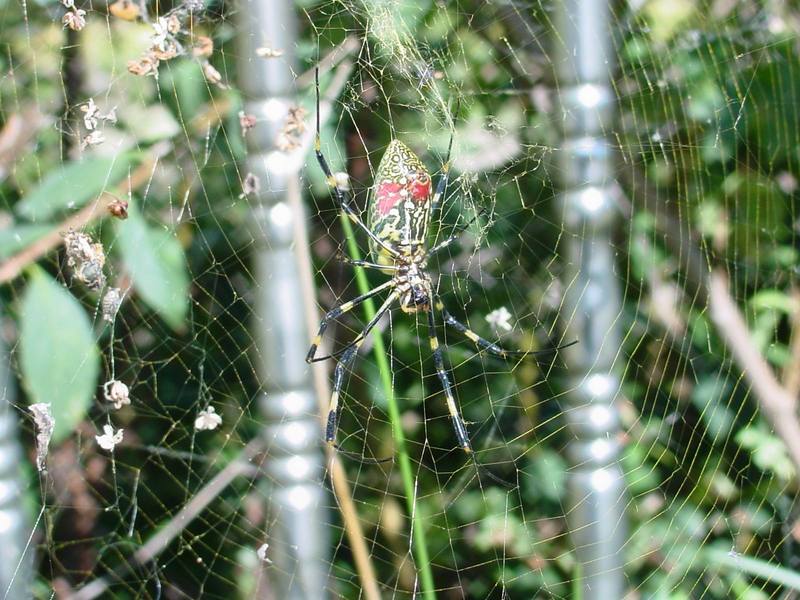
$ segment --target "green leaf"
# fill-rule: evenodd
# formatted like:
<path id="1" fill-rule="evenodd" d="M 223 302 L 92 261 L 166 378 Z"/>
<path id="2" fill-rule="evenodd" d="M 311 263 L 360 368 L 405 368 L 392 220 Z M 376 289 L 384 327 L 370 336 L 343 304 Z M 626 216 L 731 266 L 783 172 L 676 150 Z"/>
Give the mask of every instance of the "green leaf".
<path id="1" fill-rule="evenodd" d="M 130 170 L 140 159 L 140 153 L 126 153 L 113 157 L 88 157 L 83 160 L 69 163 L 47 175 L 36 188 L 15 205 L 15 211 L 19 216 L 32 221 L 46 220 L 67 209 L 74 209 L 82 207 L 101 193 L 127 176 Z"/>
<path id="2" fill-rule="evenodd" d="M 45 235 L 51 231 L 53 227 L 49 225 L 37 225 L 29 224 L 16 226 L 6 229 L 0 230 L 0 259 L 4 259 L 9 257 Z"/>
<path id="3" fill-rule="evenodd" d="M 38 267 L 34 267 L 22 301 L 20 331 L 20 364 L 25 388 L 32 403 L 44 402 L 50 404 L 55 423 L 53 439 L 56 443 L 69 435 L 85 417 L 95 394 L 100 367 L 99 354 L 89 318 L 79 302 L 64 288 Z"/>
<path id="4" fill-rule="evenodd" d="M 128 220 L 117 222 L 118 242 L 123 262 L 132 279 L 135 289 L 144 302 L 159 314 L 174 330 L 182 329 L 188 311 L 190 279 L 187 270 L 184 252 L 174 234 L 162 228 L 156 228 L 148 225 L 136 207 L 136 202 L 130 202 Z"/>

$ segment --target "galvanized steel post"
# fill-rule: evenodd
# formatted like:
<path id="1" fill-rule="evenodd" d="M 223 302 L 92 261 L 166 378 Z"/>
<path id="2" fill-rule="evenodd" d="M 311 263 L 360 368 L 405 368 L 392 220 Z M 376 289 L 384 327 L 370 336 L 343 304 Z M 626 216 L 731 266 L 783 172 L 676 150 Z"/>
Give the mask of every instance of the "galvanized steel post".
<path id="1" fill-rule="evenodd" d="M 259 178 L 261 191 L 252 203 L 252 217 L 249 225 L 253 240 L 256 299 L 253 328 L 257 341 L 257 360 L 262 387 L 261 410 L 266 422 L 267 454 L 265 465 L 269 480 L 268 557 L 275 564 L 267 571 L 275 598 L 288 599 L 325 598 L 330 560 L 328 503 L 324 485 L 324 462 L 321 444 L 322 435 L 311 371 L 304 359 L 310 340 L 305 321 L 304 303 L 314 299 L 302 297 L 299 262 L 294 247 L 294 229 L 306 220 L 296 201 L 291 203 L 289 193 L 299 193 L 299 170 L 301 165 L 276 148 L 276 138 L 285 124 L 290 109 L 296 105 L 294 85 L 294 59 L 298 24 L 291 0 L 243 0 L 238 11 L 238 85 L 245 97 L 245 112 L 256 117 L 257 125 L 247 133 L 248 158 L 245 169 Z M 283 51 L 281 56 L 265 58 L 257 56 L 259 46 Z"/>
<path id="2" fill-rule="evenodd" d="M 15 398 L 15 385 L 10 366 L 9 354 L 3 339 L 0 336 L 0 598 L 29 598 L 32 581 L 32 551 L 27 548 L 31 533 L 30 526 L 24 510 L 23 494 L 24 494 L 21 466 L 23 455 L 19 442 L 18 421 L 13 406 Z"/>
<path id="3" fill-rule="evenodd" d="M 561 191 L 560 198 L 566 232 L 563 254 L 567 264 L 563 313 L 566 320 L 567 338 L 580 340 L 564 354 L 569 367 L 565 413 L 569 434 L 568 523 L 576 554 L 581 565 L 583 599 L 615 600 L 624 596 L 623 550 L 627 533 L 625 514 L 626 501 L 623 474 L 618 462 L 621 449 L 619 438 L 620 418 L 615 405 L 620 386 L 619 366 L 621 337 L 618 324 L 621 311 L 620 289 L 611 237 L 618 215 L 619 188 L 614 178 L 613 128 L 616 99 L 610 83 L 614 67 L 613 44 L 608 0 L 561 0 L 556 23 L 556 60 L 563 139 L 558 155 Z"/>

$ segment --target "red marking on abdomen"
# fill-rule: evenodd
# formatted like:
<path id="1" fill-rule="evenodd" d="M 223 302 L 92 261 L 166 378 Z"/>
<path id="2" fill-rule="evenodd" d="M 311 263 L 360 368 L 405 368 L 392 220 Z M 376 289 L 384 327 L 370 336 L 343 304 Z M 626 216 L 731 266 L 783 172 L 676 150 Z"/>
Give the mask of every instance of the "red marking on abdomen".
<path id="1" fill-rule="evenodd" d="M 387 182 L 379 185 L 376 193 L 377 207 L 377 211 L 380 216 L 385 216 L 401 199 L 400 191 L 404 188 L 401 184 L 392 182 Z"/>
<path id="2" fill-rule="evenodd" d="M 411 190 L 411 195 L 414 200 L 421 203 L 427 201 L 430 195 L 431 187 L 431 183 L 429 178 L 427 178 L 423 181 L 416 180 L 412 183 Z"/>

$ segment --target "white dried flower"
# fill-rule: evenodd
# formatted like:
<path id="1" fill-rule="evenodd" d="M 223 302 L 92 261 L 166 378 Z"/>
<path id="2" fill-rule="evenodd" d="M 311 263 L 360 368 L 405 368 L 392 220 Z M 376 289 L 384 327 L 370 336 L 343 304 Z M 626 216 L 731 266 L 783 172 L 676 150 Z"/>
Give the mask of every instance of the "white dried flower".
<path id="1" fill-rule="evenodd" d="M 96 440 L 99 446 L 104 450 L 113 451 L 116 445 L 122 442 L 123 438 L 123 429 L 120 429 L 115 432 L 111 425 L 107 424 L 103 426 L 103 435 L 96 435 Z"/>
<path id="2" fill-rule="evenodd" d="M 350 181 L 348 173 L 344 172 L 337 172 L 333 174 L 331 183 L 337 187 L 341 190 L 345 192 L 350 191 Z"/>
<path id="3" fill-rule="evenodd" d="M 62 0 L 62 4 L 65 8 L 70 9 L 76 8 L 75 7 L 74 0 Z"/>
<path id="4" fill-rule="evenodd" d="M 110 288 L 103 297 L 102 304 L 102 317 L 104 321 L 113 322 L 120 307 L 122 302 L 122 296 L 119 288 Z"/>
<path id="5" fill-rule="evenodd" d="M 260 191 L 260 181 L 258 177 L 252 173 L 248 172 L 246 175 L 242 184 L 242 195 L 245 196 L 254 195 L 258 195 Z"/>
<path id="6" fill-rule="evenodd" d="M 121 381 L 115 380 L 110 380 L 105 383 L 103 387 L 105 399 L 109 402 L 114 404 L 114 408 L 118 410 L 124 405 L 130 405 L 129 387 Z"/>
<path id="7" fill-rule="evenodd" d="M 194 424 L 195 430 L 199 431 L 208 430 L 210 431 L 215 429 L 222 424 L 222 417 L 216 413 L 214 406 L 209 406 L 208 408 L 200 412 L 197 417 Z"/>
<path id="8" fill-rule="evenodd" d="M 108 123 L 115 125 L 117 122 L 117 117 L 116 112 L 117 108 L 115 105 L 109 112 L 104 115 L 100 114 L 99 118 Z"/>
<path id="9" fill-rule="evenodd" d="M 46 459 L 51 438 L 54 430 L 55 422 L 52 416 L 49 403 L 36 403 L 29 406 L 29 411 L 32 413 L 36 430 L 36 461 L 37 469 L 40 473 L 46 469 Z"/>
<path id="10" fill-rule="evenodd" d="M 81 143 L 81 151 L 88 147 L 91 147 L 99 145 L 106 141 L 103 132 L 99 130 L 95 129 L 85 136 Z"/>
<path id="11" fill-rule="evenodd" d="M 260 47 L 255 50 L 257 56 L 264 58 L 276 58 L 282 56 L 284 53 L 284 51 L 279 49 L 274 49 L 267 47 Z"/>
<path id="12" fill-rule="evenodd" d="M 151 46 L 160 50 L 165 51 L 167 47 L 168 40 L 171 40 L 171 34 L 169 30 L 170 25 L 167 18 L 163 17 L 159 17 L 152 25 L 154 32 L 150 39 Z"/>
<path id="13" fill-rule="evenodd" d="M 85 16 L 87 12 L 81 9 L 73 8 L 72 10 L 65 13 L 62 18 L 63 25 L 75 31 L 80 31 L 85 27 L 86 23 Z"/>
<path id="14" fill-rule="evenodd" d="M 267 553 L 269 546 L 266 542 L 258 548 L 256 553 L 259 560 L 265 563 L 270 564 L 273 562 L 267 557 Z"/>
<path id="15" fill-rule="evenodd" d="M 491 312 L 485 317 L 486 321 L 497 329 L 502 329 L 506 331 L 512 331 L 512 326 L 510 320 L 512 316 L 505 306 L 498 308 Z"/>
<path id="16" fill-rule="evenodd" d="M 92 130 L 96 128 L 98 124 L 98 120 L 100 116 L 100 109 L 94 102 L 93 98 L 89 98 L 88 102 L 80 107 L 80 109 L 84 114 L 84 124 L 87 130 Z"/>

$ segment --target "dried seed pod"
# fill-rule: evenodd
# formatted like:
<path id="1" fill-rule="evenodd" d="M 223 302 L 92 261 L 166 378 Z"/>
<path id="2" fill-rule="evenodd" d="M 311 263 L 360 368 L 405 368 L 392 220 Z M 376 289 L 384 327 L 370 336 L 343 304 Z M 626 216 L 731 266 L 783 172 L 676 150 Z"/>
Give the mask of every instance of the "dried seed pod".
<path id="1" fill-rule="evenodd" d="M 197 58 L 207 58 L 212 55 L 214 48 L 213 40 L 209 37 L 205 36 L 197 36 L 195 45 L 192 50 L 193 55 Z"/>
<path id="2" fill-rule="evenodd" d="M 260 181 L 258 177 L 252 173 L 248 172 L 242 184 L 242 191 L 244 196 L 254 195 L 258 195 L 260 188 Z"/>
<path id="3" fill-rule="evenodd" d="M 158 73 L 159 59 L 151 53 L 147 53 L 138 60 L 129 61 L 127 67 L 129 72 L 135 75 L 143 76 L 152 75 L 157 76 Z"/>
<path id="4" fill-rule="evenodd" d="M 128 215 L 128 202 L 123 199 L 116 198 L 108 204 L 107 209 L 110 214 L 115 217 L 122 220 L 127 219 Z"/>
<path id="5" fill-rule="evenodd" d="M 67 259 L 67 265 L 73 269 L 75 278 L 93 290 L 99 289 L 104 285 L 106 280 L 103 270 L 105 262 L 105 255 L 103 246 L 99 243 L 93 243 L 88 235 L 80 232 L 70 231 L 65 235 L 65 244 Z"/>
<path id="6" fill-rule="evenodd" d="M 238 115 L 242 134 L 243 137 L 245 137 L 248 131 L 254 128 L 257 122 L 257 118 L 251 114 L 247 114 L 243 111 L 240 111 Z"/>
<path id="7" fill-rule="evenodd" d="M 121 381 L 115 380 L 110 380 L 105 383 L 103 387 L 105 400 L 113 404 L 115 409 L 118 410 L 125 405 L 130 405 L 129 387 Z"/>
<path id="8" fill-rule="evenodd" d="M 113 322 L 120 307 L 122 302 L 122 297 L 119 288 L 110 288 L 104 296 L 101 304 L 103 321 Z"/>

